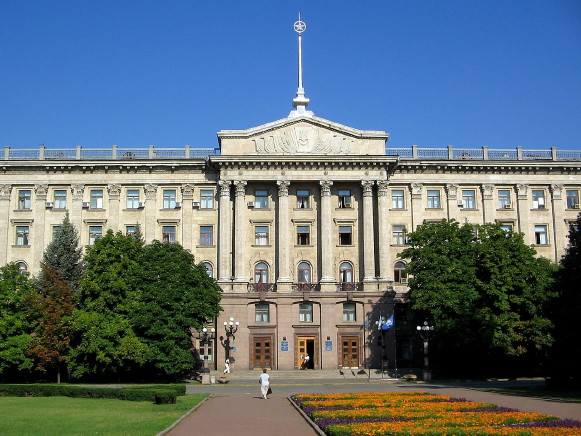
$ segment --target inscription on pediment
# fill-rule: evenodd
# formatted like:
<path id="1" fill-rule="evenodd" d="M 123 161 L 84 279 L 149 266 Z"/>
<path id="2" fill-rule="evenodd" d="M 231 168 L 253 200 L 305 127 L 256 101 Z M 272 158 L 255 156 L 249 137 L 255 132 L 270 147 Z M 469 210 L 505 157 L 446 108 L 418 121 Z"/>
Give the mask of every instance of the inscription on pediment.
<path id="1" fill-rule="evenodd" d="M 328 133 L 312 127 L 296 127 L 292 129 L 278 132 L 270 132 L 268 135 L 262 136 L 257 139 L 253 139 L 256 153 L 261 154 L 314 154 L 318 155 L 335 154 L 349 155 L 353 152 L 354 139 L 332 133 Z"/>

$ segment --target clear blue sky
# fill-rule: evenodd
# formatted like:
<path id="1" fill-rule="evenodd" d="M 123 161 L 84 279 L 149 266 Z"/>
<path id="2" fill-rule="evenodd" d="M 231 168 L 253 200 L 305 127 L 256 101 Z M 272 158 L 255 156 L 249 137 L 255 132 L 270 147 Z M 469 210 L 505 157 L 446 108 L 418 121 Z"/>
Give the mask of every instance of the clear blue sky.
<path id="1" fill-rule="evenodd" d="M 309 108 L 318 116 L 359 129 L 382 130 L 392 133 L 388 145 L 393 147 L 440 146 L 545 149 L 551 146 L 581 150 L 581 0 L 464 0 L 298 1 L 68 0 L 0 0 L 0 146 L 35 148 L 42 143 L 51 148 L 124 146 L 217 147 L 216 132 L 223 129 L 245 129 L 288 116 L 297 85 L 297 39 L 292 26 L 300 11 L 308 26 L 303 38 L 305 91 L 311 102 Z"/>

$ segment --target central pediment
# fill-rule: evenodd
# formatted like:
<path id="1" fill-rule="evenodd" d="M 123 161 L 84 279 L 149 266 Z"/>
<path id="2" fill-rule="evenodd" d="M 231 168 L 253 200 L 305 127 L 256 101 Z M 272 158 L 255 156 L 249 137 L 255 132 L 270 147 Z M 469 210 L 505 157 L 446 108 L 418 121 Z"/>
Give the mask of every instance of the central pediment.
<path id="1" fill-rule="evenodd" d="M 296 156 L 349 155 L 385 155 L 385 144 L 390 134 L 383 131 L 364 131 L 352 128 L 320 118 L 312 116 L 291 117 L 245 130 L 225 130 L 218 132 L 221 155 L 273 155 Z"/>

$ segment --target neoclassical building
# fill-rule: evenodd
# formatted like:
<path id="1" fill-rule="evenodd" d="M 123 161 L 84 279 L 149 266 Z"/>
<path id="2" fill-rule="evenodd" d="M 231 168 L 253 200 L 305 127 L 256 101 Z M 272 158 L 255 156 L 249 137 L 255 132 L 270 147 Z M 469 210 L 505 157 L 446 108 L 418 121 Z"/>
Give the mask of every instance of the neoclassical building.
<path id="1" fill-rule="evenodd" d="M 139 225 L 146 241 L 159 240 L 179 243 L 194 254 L 222 288 L 223 314 L 207 326 L 216 330 L 213 341 L 199 341 L 198 351 L 211 367 L 220 368 L 228 355 L 236 368 L 299 369 L 304 354 L 310 354 L 310 366 L 315 369 L 378 367 L 385 352 L 391 366 L 412 366 L 418 355 L 405 310 L 407 286 L 406 263 L 397 256 L 406 246 L 406 234 L 426 221 L 449 219 L 476 224 L 499 222 L 508 229 L 524 233 L 526 242 L 534 246 L 539 255 L 557 262 L 566 249 L 568 229 L 580 211 L 581 152 L 550 150 L 426 148 L 393 149 L 386 146 L 389 135 L 383 131 L 363 131 L 323 119 L 306 110 L 309 101 L 304 94 L 299 56 L 299 85 L 293 111 L 283 119 L 245 130 L 220 130 L 217 149 L 168 148 L 48 149 L 23 150 L 6 147 L 0 159 L 0 239 L 6 241 L 0 249 L 0 264 L 17 261 L 23 270 L 37 275 L 43 253 L 66 213 L 79 231 L 82 246 L 90 246 L 108 229 L 130 233 Z M 388 331 L 387 341 L 378 347 L 376 321 L 396 311 L 396 327 Z"/>

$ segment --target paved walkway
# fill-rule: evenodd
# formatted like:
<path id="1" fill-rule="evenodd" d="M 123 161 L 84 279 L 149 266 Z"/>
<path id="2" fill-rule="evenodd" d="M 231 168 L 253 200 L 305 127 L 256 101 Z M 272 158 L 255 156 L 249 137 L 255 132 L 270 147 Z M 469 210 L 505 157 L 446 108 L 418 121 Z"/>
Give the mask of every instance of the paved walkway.
<path id="1" fill-rule="evenodd" d="M 309 436 L 318 434 L 289 402 L 288 396 L 298 393 L 367 392 L 383 392 L 409 390 L 419 390 L 453 396 L 474 401 L 482 401 L 525 411 L 537 412 L 569 419 L 581 420 L 581 404 L 554 401 L 486 392 L 474 389 L 476 387 L 518 385 L 542 385 L 544 380 L 523 380 L 507 382 L 419 383 L 408 383 L 381 377 L 381 374 L 371 374 L 371 378 L 362 374 L 340 374 L 336 371 L 270 371 L 274 393 L 267 400 L 261 399 L 257 371 L 241 371 L 228 375 L 228 384 L 188 385 L 188 393 L 207 392 L 213 394 L 210 398 L 173 428 L 165 434 L 175 436 L 198 434 L 210 436 L 218 436 L 232 434 L 239 436 L 296 436 L 297 434 Z"/>

